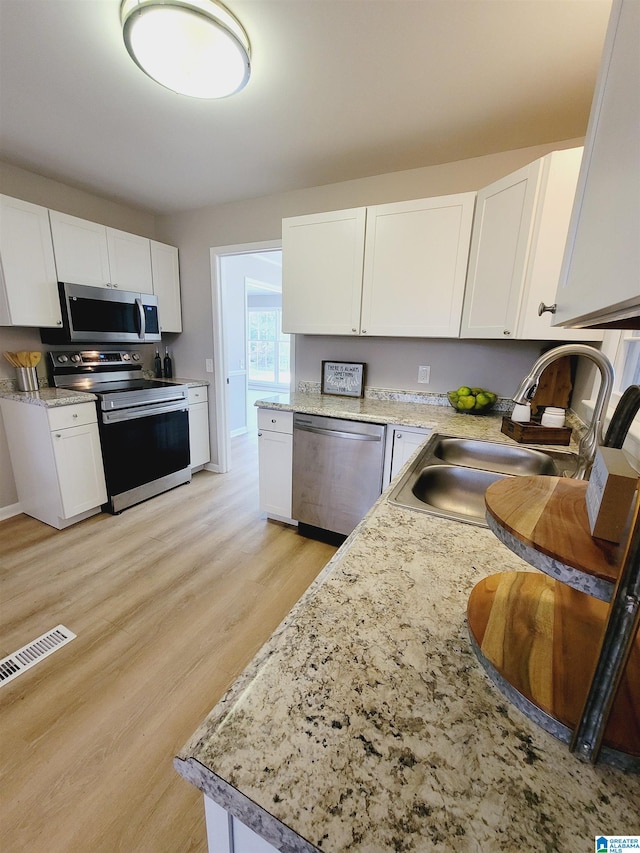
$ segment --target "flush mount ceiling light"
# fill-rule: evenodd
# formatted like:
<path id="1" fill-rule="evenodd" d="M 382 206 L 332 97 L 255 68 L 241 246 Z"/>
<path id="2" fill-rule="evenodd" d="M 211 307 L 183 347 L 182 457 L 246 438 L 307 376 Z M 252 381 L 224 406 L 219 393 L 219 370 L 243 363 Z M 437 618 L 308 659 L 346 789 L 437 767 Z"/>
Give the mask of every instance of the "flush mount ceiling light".
<path id="1" fill-rule="evenodd" d="M 250 47 L 247 35 L 239 21 L 217 0 L 123 0 L 120 12 L 124 41 L 130 56 L 147 75 L 174 92 L 199 98 L 222 98 L 240 91 L 248 81 L 250 73 Z"/>

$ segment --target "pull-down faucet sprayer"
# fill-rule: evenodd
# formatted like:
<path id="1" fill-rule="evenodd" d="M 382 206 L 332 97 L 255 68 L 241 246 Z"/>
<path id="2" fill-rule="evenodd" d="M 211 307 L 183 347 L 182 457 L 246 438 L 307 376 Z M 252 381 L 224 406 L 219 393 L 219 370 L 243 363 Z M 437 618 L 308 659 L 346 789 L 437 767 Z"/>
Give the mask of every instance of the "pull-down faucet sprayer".
<path id="1" fill-rule="evenodd" d="M 595 363 L 600 373 L 601 381 L 591 420 L 578 446 L 578 466 L 573 478 L 583 479 L 589 475 L 598 445 L 603 444 L 602 423 L 604 413 L 608 405 L 613 385 L 614 371 L 610 360 L 601 352 L 593 347 L 583 344 L 566 344 L 553 349 L 542 355 L 534 364 L 529 373 L 522 381 L 513 399 L 515 403 L 522 404 L 527 403 L 534 394 L 542 373 L 550 364 L 566 355 L 585 356 Z"/>

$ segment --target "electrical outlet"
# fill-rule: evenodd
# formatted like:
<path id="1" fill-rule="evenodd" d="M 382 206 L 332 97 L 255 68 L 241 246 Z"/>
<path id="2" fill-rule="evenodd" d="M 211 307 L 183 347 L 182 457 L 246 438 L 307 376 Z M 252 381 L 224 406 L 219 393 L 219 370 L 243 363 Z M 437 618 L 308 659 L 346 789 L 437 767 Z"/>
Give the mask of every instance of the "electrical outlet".
<path id="1" fill-rule="evenodd" d="M 427 384 L 430 382 L 430 366 L 419 366 L 418 373 L 418 383 Z"/>
<path id="2" fill-rule="evenodd" d="M 208 358 L 206 359 L 205 360 L 205 371 L 208 373 L 214 373 L 213 360 L 214 359 Z"/>

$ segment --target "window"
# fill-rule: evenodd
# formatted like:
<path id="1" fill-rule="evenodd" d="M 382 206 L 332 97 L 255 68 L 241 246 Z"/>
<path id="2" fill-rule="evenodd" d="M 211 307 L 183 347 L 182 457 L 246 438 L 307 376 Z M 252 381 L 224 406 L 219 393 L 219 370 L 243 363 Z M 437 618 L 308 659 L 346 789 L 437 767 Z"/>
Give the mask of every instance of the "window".
<path id="1" fill-rule="evenodd" d="M 249 370 L 248 381 L 253 386 L 273 386 L 288 387 L 291 379 L 290 370 L 290 335 L 282 333 L 280 308 L 248 308 L 248 358 Z"/>

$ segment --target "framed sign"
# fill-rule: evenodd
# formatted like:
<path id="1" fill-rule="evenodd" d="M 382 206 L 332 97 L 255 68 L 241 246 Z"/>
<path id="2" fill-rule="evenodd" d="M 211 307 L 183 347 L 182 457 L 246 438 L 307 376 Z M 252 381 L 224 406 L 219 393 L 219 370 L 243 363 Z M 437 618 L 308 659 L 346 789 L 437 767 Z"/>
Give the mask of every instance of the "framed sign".
<path id="1" fill-rule="evenodd" d="M 322 360 L 322 372 L 321 393 L 354 397 L 364 397 L 364 391 L 365 363 L 342 362 Z"/>

